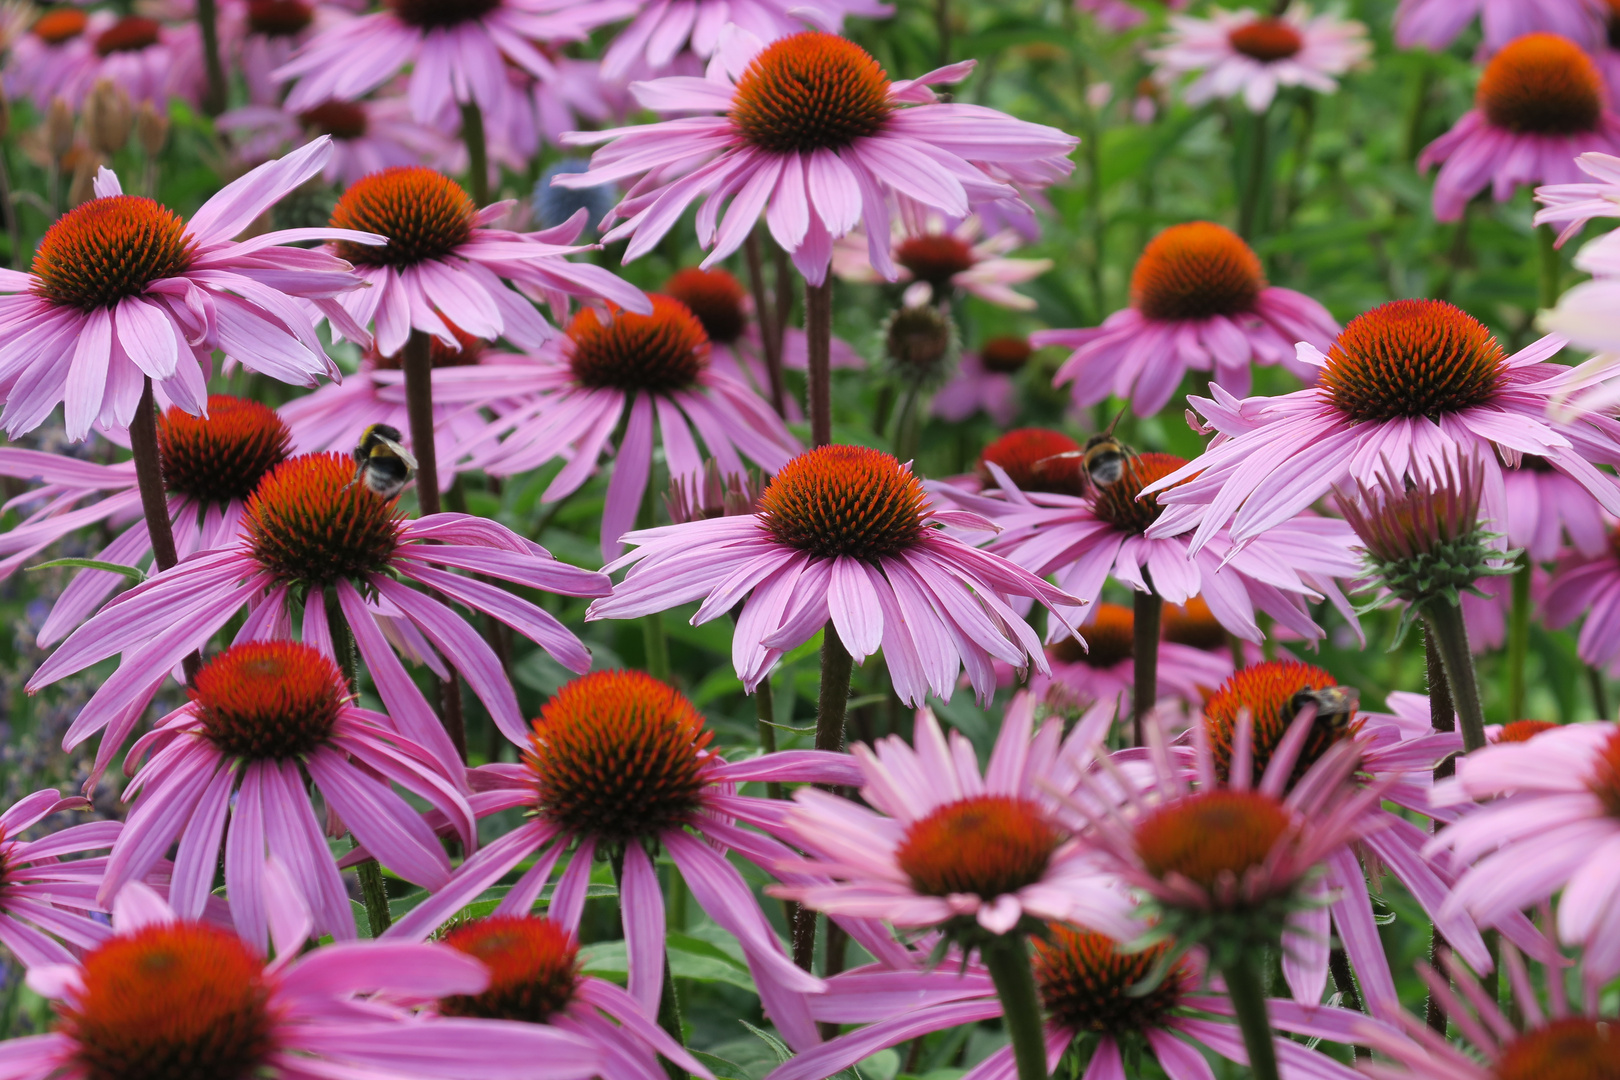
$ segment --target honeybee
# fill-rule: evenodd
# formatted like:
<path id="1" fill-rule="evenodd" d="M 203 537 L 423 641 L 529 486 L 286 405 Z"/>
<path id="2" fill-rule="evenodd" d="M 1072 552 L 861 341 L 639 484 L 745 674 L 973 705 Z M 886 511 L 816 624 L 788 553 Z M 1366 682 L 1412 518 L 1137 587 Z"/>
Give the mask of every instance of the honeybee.
<path id="1" fill-rule="evenodd" d="M 1099 490 L 1115 484 L 1122 478 L 1127 462 L 1135 453 L 1115 438 L 1113 433 L 1124 414 L 1123 408 L 1104 431 L 1088 438 L 1081 450 L 1062 453 L 1042 460 L 1039 464 L 1065 459 L 1078 459 L 1085 475 L 1092 487 Z"/>
<path id="2" fill-rule="evenodd" d="M 357 466 L 351 487 L 363 481 L 366 487 L 383 499 L 390 499 L 397 495 L 416 474 L 417 460 L 402 444 L 402 434 L 397 428 L 383 424 L 373 424 L 366 428 L 352 454 Z"/>
<path id="3" fill-rule="evenodd" d="M 1353 688 L 1341 686 L 1333 686 L 1318 689 L 1306 688 L 1295 693 L 1290 701 L 1290 716 L 1297 716 L 1307 705 L 1315 705 L 1317 711 L 1313 723 L 1320 730 L 1336 739 L 1348 730 L 1351 717 L 1359 703 L 1359 692 Z"/>

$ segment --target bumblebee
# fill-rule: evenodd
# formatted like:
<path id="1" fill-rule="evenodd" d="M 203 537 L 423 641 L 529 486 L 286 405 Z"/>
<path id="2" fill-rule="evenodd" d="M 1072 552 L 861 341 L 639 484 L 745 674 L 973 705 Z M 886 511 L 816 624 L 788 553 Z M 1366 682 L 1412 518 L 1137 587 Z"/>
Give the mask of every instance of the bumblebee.
<path id="1" fill-rule="evenodd" d="M 363 482 L 367 488 L 385 500 L 395 497 L 415 475 L 418 462 L 402 444 L 400 431 L 390 425 L 374 424 L 366 428 L 352 454 L 357 466 L 354 477 L 349 487 Z"/>
<path id="2" fill-rule="evenodd" d="M 1316 727 L 1336 739 L 1348 730 L 1350 720 L 1359 702 L 1359 692 L 1352 687 L 1334 686 L 1319 689 L 1306 688 L 1295 693 L 1290 701 L 1290 716 L 1297 716 L 1307 705 L 1314 705 L 1317 711 L 1313 722 Z"/>
<path id="3" fill-rule="evenodd" d="M 1113 433 L 1124 413 L 1122 409 L 1105 431 L 1089 437 L 1081 450 L 1055 455 L 1036 464 L 1043 466 L 1048 462 L 1066 459 L 1078 459 L 1086 478 L 1094 489 L 1099 491 L 1116 483 L 1122 478 L 1128 461 L 1135 453 L 1115 438 Z"/>

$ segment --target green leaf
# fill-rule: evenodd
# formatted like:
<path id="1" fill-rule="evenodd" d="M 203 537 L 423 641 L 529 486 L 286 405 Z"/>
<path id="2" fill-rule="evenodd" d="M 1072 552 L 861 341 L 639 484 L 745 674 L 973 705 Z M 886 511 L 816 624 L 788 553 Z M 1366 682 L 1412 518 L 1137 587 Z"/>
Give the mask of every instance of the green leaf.
<path id="1" fill-rule="evenodd" d="M 776 1036 L 743 1020 L 738 1019 L 740 1023 L 752 1034 L 767 1046 L 777 1058 L 779 1064 L 787 1062 L 793 1055 L 792 1051 Z"/>
<path id="2" fill-rule="evenodd" d="M 139 584 L 147 580 L 147 574 L 137 567 L 91 559 L 75 558 L 60 558 L 24 568 L 29 571 L 35 571 L 63 567 L 92 569 L 119 574 Z"/>

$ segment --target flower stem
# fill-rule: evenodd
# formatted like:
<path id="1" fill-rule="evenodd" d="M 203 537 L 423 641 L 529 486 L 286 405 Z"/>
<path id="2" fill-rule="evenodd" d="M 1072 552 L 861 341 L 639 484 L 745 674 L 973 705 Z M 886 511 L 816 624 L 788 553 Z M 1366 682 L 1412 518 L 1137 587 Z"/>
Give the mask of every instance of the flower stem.
<path id="1" fill-rule="evenodd" d="M 477 206 L 481 208 L 489 204 L 487 143 L 482 113 L 477 101 L 461 102 L 462 132 L 469 158 L 469 190 Z"/>
<path id="2" fill-rule="evenodd" d="M 1133 592 L 1133 740 L 1135 746 L 1145 746 L 1144 722 L 1156 703 L 1158 679 L 1158 655 L 1162 606 L 1162 598 L 1152 590 L 1150 581 L 1149 592 Z"/>
<path id="3" fill-rule="evenodd" d="M 227 102 L 227 90 L 223 65 L 221 60 L 217 22 L 217 12 L 215 0 L 196 0 L 196 14 L 203 45 L 207 79 L 207 90 L 203 103 L 204 112 L 211 117 L 220 115 L 225 109 Z"/>
<path id="4" fill-rule="evenodd" d="M 1561 267 L 1559 255 L 1556 245 L 1556 233 L 1551 225 L 1540 225 L 1536 230 L 1539 258 L 1538 268 L 1539 306 L 1544 309 L 1555 307 L 1560 294 Z"/>
<path id="5" fill-rule="evenodd" d="M 1469 649 L 1466 629 L 1459 605 L 1440 600 L 1425 606 L 1424 615 L 1436 643 L 1462 728 L 1465 751 L 1471 752 L 1485 746 L 1484 721 L 1474 664 Z"/>
<path id="6" fill-rule="evenodd" d="M 358 657 L 354 637 L 338 603 L 335 591 L 329 594 L 324 589 L 311 592 L 305 603 L 322 603 L 325 609 L 334 653 L 350 693 L 358 696 Z M 385 883 L 378 860 L 372 858 L 357 864 L 356 868 L 371 937 L 377 938 L 392 925 Z M 360 844 L 350 831 L 351 850 Z"/>
<path id="7" fill-rule="evenodd" d="M 1525 691 L 1525 670 L 1528 651 L 1530 612 L 1530 591 L 1532 568 L 1528 553 L 1520 553 L 1518 566 L 1512 577 L 1506 660 L 1507 674 L 1507 715 L 1503 718 L 1506 723 L 1523 718 Z"/>
<path id="8" fill-rule="evenodd" d="M 432 369 L 429 335 L 413 328 L 404 346 L 401 366 L 404 373 L 408 417 L 412 450 L 417 460 L 416 492 L 421 517 L 440 513 L 440 487 L 438 482 L 434 431 Z"/>
<path id="9" fill-rule="evenodd" d="M 768 675 L 755 692 L 757 724 L 761 749 L 768 754 L 777 752 L 777 745 L 775 726 L 774 695 L 770 679 Z M 780 782 L 772 781 L 766 783 L 768 797 L 776 801 L 784 798 L 784 790 Z"/>
<path id="10" fill-rule="evenodd" d="M 820 683 L 818 699 L 815 749 L 837 753 L 845 748 L 845 724 L 853 659 L 840 639 L 833 623 L 830 619 L 825 627 L 821 655 Z M 808 971 L 813 963 L 818 912 L 801 904 L 792 928 L 793 957 L 797 965 Z"/>
<path id="11" fill-rule="evenodd" d="M 827 279 L 820 285 L 806 284 L 805 324 L 807 340 L 808 365 L 807 411 L 809 415 L 813 446 L 827 445 L 832 441 L 830 356 L 832 283 L 829 269 Z"/>
<path id="12" fill-rule="evenodd" d="M 744 250 L 755 311 L 755 316 L 761 338 L 763 358 L 767 369 L 771 404 L 779 416 L 786 417 L 785 394 L 780 351 L 781 337 L 775 325 L 777 312 L 767 291 L 758 229 L 750 232 L 745 241 Z"/>
<path id="13" fill-rule="evenodd" d="M 902 462 L 911 461 L 915 455 L 918 438 L 918 424 L 917 407 L 921 389 L 914 385 L 907 389 L 903 398 L 897 424 L 894 444 L 896 457 Z"/>
<path id="14" fill-rule="evenodd" d="M 1426 660 L 1431 726 L 1435 731 L 1450 732 L 1455 730 L 1455 713 L 1441 655 L 1432 629 L 1426 623 L 1424 630 Z M 1448 1020 L 1442 1000 L 1431 991 L 1427 1001 L 1425 1013 L 1425 1025 L 1445 1037 Z M 1448 947 L 1444 937 L 1436 928 L 1432 928 L 1429 962 L 1437 971 L 1443 970 L 1439 959 Z M 1434 767 L 1433 777 L 1437 781 L 1453 775 L 1455 770 L 1455 756 L 1449 756 Z M 1434 822 L 1433 827 L 1437 830 L 1440 823 Z"/>
<path id="15" fill-rule="evenodd" d="M 1222 972 L 1250 1060 L 1250 1066 L 1256 1080 L 1279 1080 L 1275 1046 L 1263 988 L 1253 951 L 1248 949 L 1233 949 L 1230 961 L 1223 967 Z"/>
<path id="16" fill-rule="evenodd" d="M 657 1023 L 678 1045 L 684 1045 L 682 1019 L 666 942 L 663 970 L 663 984 L 659 1000 Z M 609 851 L 609 862 L 615 885 L 621 889 L 619 901 L 620 909 L 621 933 L 625 920 L 622 897 L 622 886 L 624 875 L 624 849 L 620 847 Z M 659 1058 L 670 1080 L 685 1080 L 687 1073 L 666 1059 Z"/>
<path id="17" fill-rule="evenodd" d="M 1253 131 L 1249 146 L 1250 153 L 1247 172 L 1244 177 L 1239 214 L 1239 234 L 1246 241 L 1252 241 L 1260 226 L 1260 206 L 1268 152 L 1269 109 L 1253 117 Z"/>
<path id="18" fill-rule="evenodd" d="M 1594 666 L 1588 666 L 1588 679 L 1595 712 L 1597 719 L 1602 720 L 1609 719 L 1609 703 L 1605 676 L 1601 668 Z"/>
<path id="19" fill-rule="evenodd" d="M 160 573 L 172 567 L 178 562 L 156 434 L 156 411 L 151 378 L 144 379 L 142 394 L 129 429 L 132 453 L 143 514 L 151 542 L 154 566 Z M 188 684 L 193 680 L 200 666 L 200 655 L 194 651 L 185 657 L 182 665 Z"/>
<path id="20" fill-rule="evenodd" d="M 1435 72 L 1424 53 L 1417 51 L 1412 54 L 1418 63 L 1409 81 L 1410 86 L 1402 128 L 1402 160 L 1412 162 L 1419 156 L 1423 125 Z"/>
<path id="21" fill-rule="evenodd" d="M 1042 1014 L 1027 943 L 1023 935 L 1015 931 L 997 937 L 981 949 L 981 957 L 989 971 L 1003 1009 L 1004 1021 L 1013 1050 L 1019 1080 L 1046 1080 L 1048 1075 Z"/>

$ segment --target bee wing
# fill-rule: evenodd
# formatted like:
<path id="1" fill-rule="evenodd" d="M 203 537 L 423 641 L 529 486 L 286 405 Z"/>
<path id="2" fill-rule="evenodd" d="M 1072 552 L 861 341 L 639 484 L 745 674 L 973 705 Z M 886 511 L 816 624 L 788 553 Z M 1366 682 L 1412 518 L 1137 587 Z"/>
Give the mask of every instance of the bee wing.
<path id="1" fill-rule="evenodd" d="M 375 437 L 386 446 L 403 461 L 409 470 L 413 472 L 417 470 L 418 464 L 413 455 L 402 444 L 378 433 Z"/>

